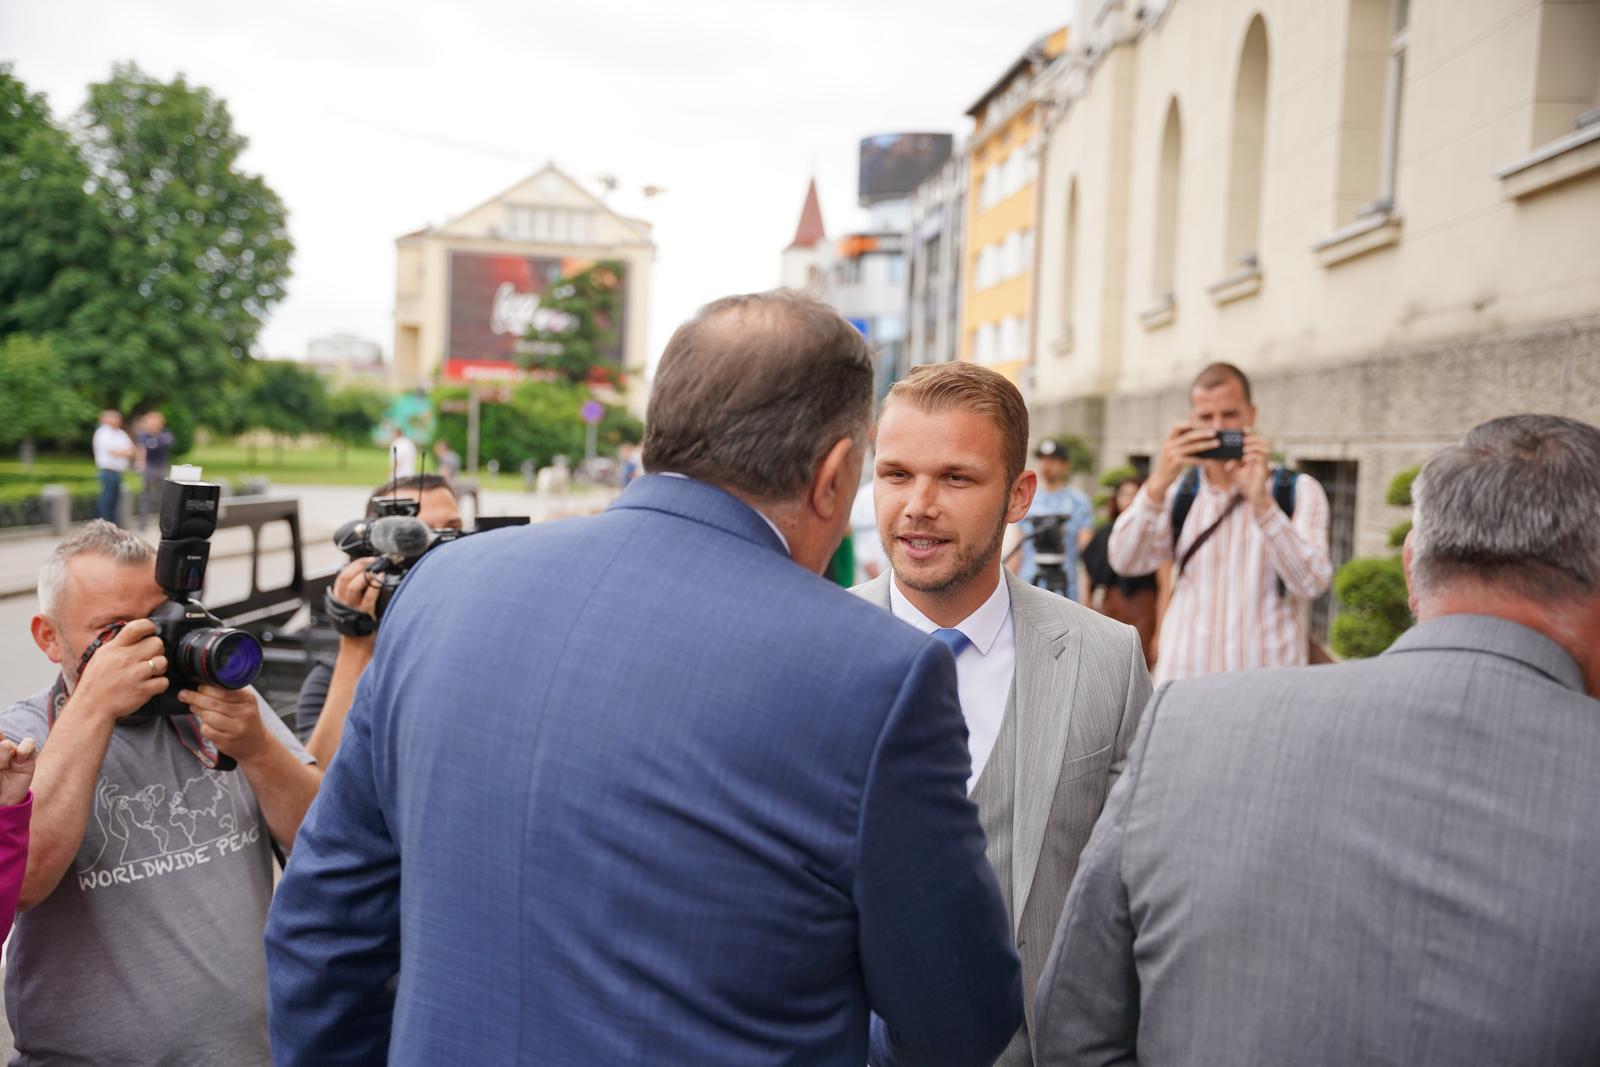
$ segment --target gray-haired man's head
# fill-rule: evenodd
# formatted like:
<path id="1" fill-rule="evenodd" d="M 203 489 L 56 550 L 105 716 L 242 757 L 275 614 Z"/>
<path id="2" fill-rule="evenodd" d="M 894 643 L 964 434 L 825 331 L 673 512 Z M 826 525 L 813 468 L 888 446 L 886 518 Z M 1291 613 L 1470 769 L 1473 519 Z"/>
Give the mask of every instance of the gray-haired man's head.
<path id="1" fill-rule="evenodd" d="M 1473 429 L 1460 443 L 1429 459 L 1412 487 L 1416 518 L 1410 547 L 1413 584 L 1420 603 L 1460 586 L 1488 587 L 1560 610 L 1563 605 L 1600 600 L 1600 428 L 1568 417 L 1521 415 L 1492 420 Z"/>
<path id="2" fill-rule="evenodd" d="M 102 520 L 93 520 L 60 542 L 41 568 L 38 581 L 39 613 L 32 618 L 31 629 L 35 642 L 61 668 L 68 683 L 75 682 L 78 661 L 83 651 L 109 624 L 147 617 L 165 599 L 154 573 L 155 549 L 137 535 Z"/>
<path id="3" fill-rule="evenodd" d="M 678 473 L 715 484 L 750 499 L 772 503 L 788 502 L 803 492 L 827 451 L 842 437 L 864 444 L 871 422 L 873 369 L 871 352 L 862 336 L 832 308 L 799 292 L 780 290 L 759 294 L 728 297 L 707 305 L 675 332 L 664 352 L 656 374 L 646 421 L 643 462 L 650 471 Z"/>
<path id="4" fill-rule="evenodd" d="M 643 461 L 648 471 L 678 474 L 715 485 L 757 507 L 779 528 L 795 561 L 820 572 L 844 535 L 871 425 L 873 357 L 862 336 L 832 308 L 798 291 L 778 291 L 725 298 L 707 305 L 673 334 L 659 364 L 647 413 Z"/>

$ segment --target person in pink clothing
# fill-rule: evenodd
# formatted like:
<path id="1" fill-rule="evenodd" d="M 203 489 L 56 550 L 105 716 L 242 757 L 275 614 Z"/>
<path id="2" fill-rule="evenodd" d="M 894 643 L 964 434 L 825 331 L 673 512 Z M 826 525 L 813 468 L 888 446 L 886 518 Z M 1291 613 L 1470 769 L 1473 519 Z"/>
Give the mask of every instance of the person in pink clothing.
<path id="1" fill-rule="evenodd" d="M 38 747 L 32 738 L 24 739 L 20 745 L 0 735 L 0 941 L 6 937 L 11 929 L 27 864 L 32 798 L 30 790 Z"/>

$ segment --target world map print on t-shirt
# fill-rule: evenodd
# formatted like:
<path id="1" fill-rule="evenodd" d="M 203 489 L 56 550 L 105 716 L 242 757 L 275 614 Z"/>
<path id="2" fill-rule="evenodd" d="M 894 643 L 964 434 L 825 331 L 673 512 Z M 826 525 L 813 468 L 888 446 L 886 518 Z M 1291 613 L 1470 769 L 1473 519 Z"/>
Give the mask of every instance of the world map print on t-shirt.
<path id="1" fill-rule="evenodd" d="M 184 781 L 181 788 L 170 792 L 167 784 L 151 783 L 131 792 L 105 776 L 97 782 L 93 817 L 98 833 L 88 837 L 102 840 L 99 853 L 78 866 L 74 873 L 81 889 L 92 890 L 160 876 L 206 864 L 219 857 L 250 848 L 260 841 L 261 830 L 256 805 L 247 802 L 239 789 L 239 774 L 196 767 L 196 774 Z"/>

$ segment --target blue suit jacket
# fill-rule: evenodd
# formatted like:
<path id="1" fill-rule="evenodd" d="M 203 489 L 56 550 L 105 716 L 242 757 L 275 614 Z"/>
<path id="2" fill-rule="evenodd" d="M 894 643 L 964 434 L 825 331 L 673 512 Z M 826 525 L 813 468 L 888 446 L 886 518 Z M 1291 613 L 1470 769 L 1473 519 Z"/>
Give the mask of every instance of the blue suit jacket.
<path id="1" fill-rule="evenodd" d="M 964 796 L 969 761 L 951 654 L 910 627 L 793 564 L 759 514 L 705 483 L 654 476 L 637 480 L 603 516 L 475 536 L 429 555 L 398 592 L 321 793 L 305 820 L 267 924 L 271 1040 L 277 1064 L 419 1063 L 850 1065 L 866 1062 L 869 1010 L 883 1015 L 906 1062 L 990 1063 L 1021 1022 L 1019 969 L 974 806 Z"/>

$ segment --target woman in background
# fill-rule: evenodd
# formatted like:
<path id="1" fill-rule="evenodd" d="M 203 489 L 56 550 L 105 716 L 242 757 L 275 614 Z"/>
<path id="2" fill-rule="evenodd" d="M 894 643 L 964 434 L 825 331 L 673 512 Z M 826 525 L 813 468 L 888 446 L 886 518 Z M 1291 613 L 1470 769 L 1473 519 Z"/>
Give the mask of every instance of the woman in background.
<path id="1" fill-rule="evenodd" d="M 1158 654 L 1157 641 L 1161 613 L 1165 605 L 1164 591 L 1169 586 L 1170 564 L 1164 564 L 1155 574 L 1129 578 L 1118 575 L 1109 564 L 1107 545 L 1112 528 L 1120 514 L 1134 502 L 1143 482 L 1138 478 L 1127 478 L 1117 484 L 1107 505 L 1109 517 L 1107 522 L 1097 527 L 1081 554 L 1090 585 L 1090 605 L 1107 616 L 1135 627 L 1139 634 L 1148 666 L 1153 668 Z"/>

